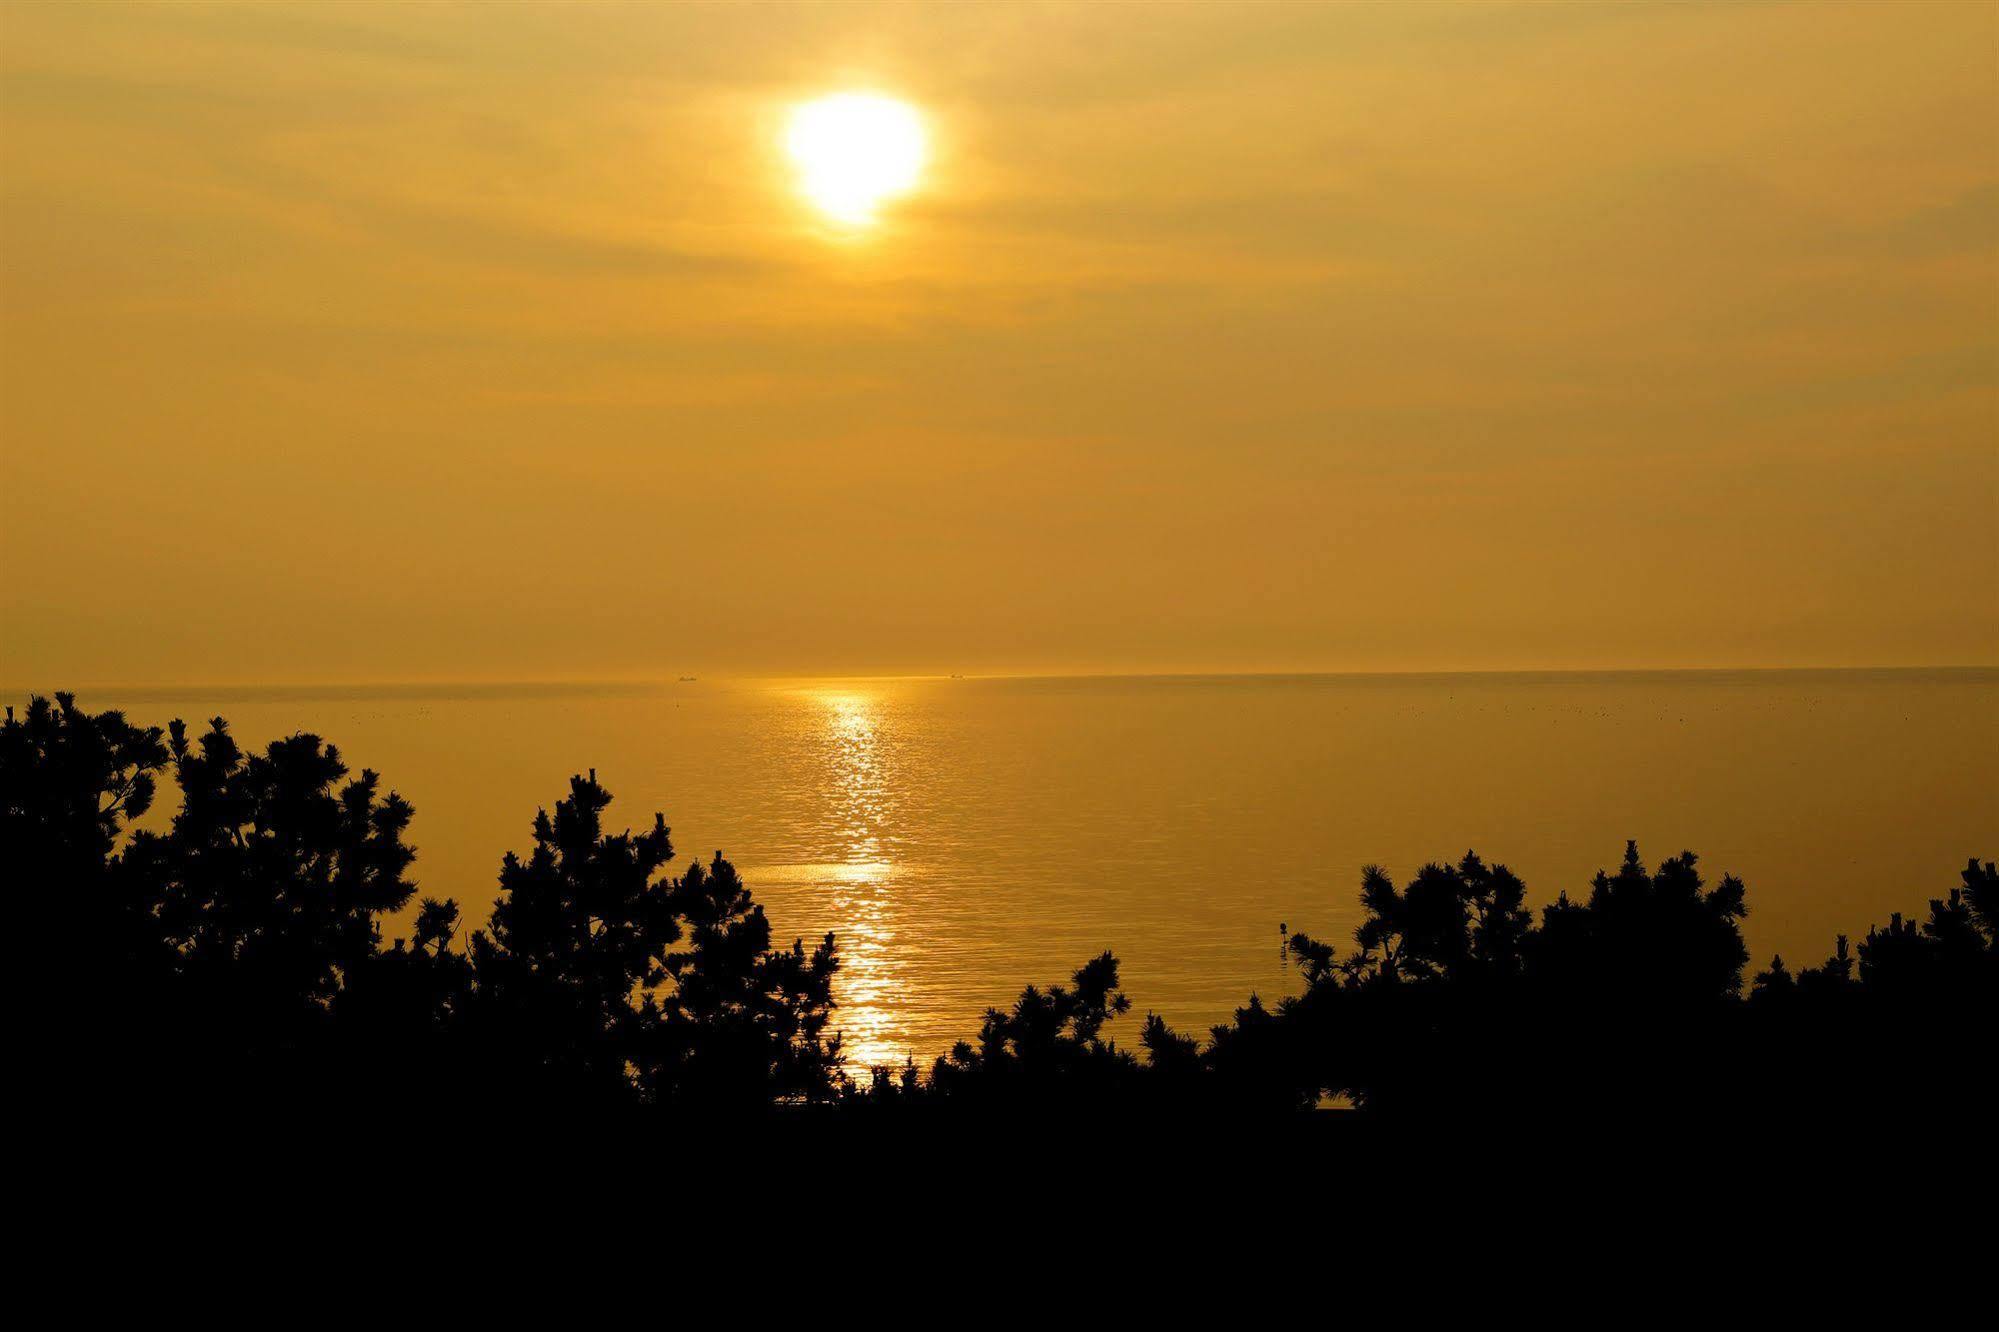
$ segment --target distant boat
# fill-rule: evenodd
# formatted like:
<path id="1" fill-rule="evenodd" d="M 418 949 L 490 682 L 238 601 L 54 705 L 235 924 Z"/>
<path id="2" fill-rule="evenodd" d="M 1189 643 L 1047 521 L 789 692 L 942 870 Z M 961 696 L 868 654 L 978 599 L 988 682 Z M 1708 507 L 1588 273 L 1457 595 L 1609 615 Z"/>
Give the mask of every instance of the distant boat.
<path id="1" fill-rule="evenodd" d="M 695 682 L 698 677 L 688 676 L 680 676 L 678 681 L 684 683 L 691 682 Z"/>

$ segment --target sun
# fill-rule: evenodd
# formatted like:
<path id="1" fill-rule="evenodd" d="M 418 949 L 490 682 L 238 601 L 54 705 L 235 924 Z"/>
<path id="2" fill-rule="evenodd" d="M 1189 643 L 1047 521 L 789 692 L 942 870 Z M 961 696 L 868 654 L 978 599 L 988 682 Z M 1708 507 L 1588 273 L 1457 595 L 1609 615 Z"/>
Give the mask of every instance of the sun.
<path id="1" fill-rule="evenodd" d="M 927 158 L 927 139 L 922 119 L 913 107 L 895 99 L 870 93 L 844 93 L 823 97 L 797 107 L 790 120 L 786 140 L 788 154 L 799 169 L 802 193 L 826 216 L 849 227 L 871 225 L 881 204 L 914 188 Z"/>

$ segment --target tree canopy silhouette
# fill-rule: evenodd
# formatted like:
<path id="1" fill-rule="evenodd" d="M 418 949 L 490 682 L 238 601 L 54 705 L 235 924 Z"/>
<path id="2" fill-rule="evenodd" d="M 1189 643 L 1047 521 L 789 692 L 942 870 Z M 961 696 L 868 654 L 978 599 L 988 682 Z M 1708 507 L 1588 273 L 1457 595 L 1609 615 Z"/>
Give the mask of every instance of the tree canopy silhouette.
<path id="1" fill-rule="evenodd" d="M 571 795 L 534 821 L 534 849 L 525 860 L 507 855 L 489 931 L 474 932 L 470 944 L 473 984 L 468 1021 L 490 1064 L 510 1067 L 543 1088 L 596 1097 L 635 1091 L 650 1101 L 673 1104 L 762 1103 L 830 1098 L 839 1066 L 838 1039 L 826 1034 L 837 955 L 830 935 L 808 955 L 801 941 L 788 950 L 771 951 L 768 920 L 719 852 L 707 868 L 696 862 L 679 878 L 656 877 L 674 854 L 669 831 L 659 814 L 644 833 L 605 833 L 601 816 L 612 800 L 593 774 L 571 779 Z"/>
<path id="2" fill-rule="evenodd" d="M 79 1089 L 109 1096 L 138 1086 L 164 1096 L 213 1099 L 524 1095 L 578 1104 L 601 1100 L 740 1107 L 831 1099 L 841 1070 L 838 1036 L 827 1032 L 837 954 L 832 940 L 774 950 L 764 913 L 721 855 L 675 879 L 658 875 L 673 851 L 662 816 L 641 834 L 604 832 L 601 817 L 612 797 L 592 777 L 572 779 L 570 797 L 535 818 L 533 852 L 504 858 L 492 921 L 460 947 L 457 904 L 425 897 L 406 938 L 383 943 L 383 922 L 415 898 L 410 805 L 367 770 L 352 779 L 336 747 L 303 733 L 246 753 L 218 717 L 196 741 L 179 720 L 163 732 L 131 726 L 119 712 L 85 713 L 67 694 L 34 700 L 0 729 L 0 860 L 51 916 L 41 937 L 68 944 L 49 969 L 78 992 L 43 1028 Z M 153 801 L 157 773 L 170 767 L 180 803 L 165 831 L 131 828 Z"/>
<path id="3" fill-rule="evenodd" d="M 960 1041 L 933 1066 L 932 1087 L 936 1095 L 1020 1101 L 1051 1095 L 1106 1097 L 1127 1093 L 1139 1066 L 1134 1056 L 1103 1036 L 1106 1023 L 1129 1010 L 1129 1001 L 1119 988 L 1119 963 L 1107 951 L 1075 971 L 1070 986 L 1026 987 L 1010 1010 L 991 1009 L 985 1016 L 976 1045 Z"/>
<path id="4" fill-rule="evenodd" d="M 1647 869 L 1635 844 L 1576 901 L 1561 893 L 1534 918 L 1520 878 L 1475 854 L 1423 866 L 1401 886 L 1381 867 L 1364 870 L 1351 949 L 1296 933 L 1285 944 L 1303 974 L 1303 991 L 1270 1007 L 1255 995 L 1201 1041 L 1148 1014 L 1129 1049 L 1111 1031 L 1131 1009 L 1113 952 L 1091 958 L 1063 985 L 1028 987 L 923 1073 L 913 1061 L 851 1081 L 834 1021 L 835 939 L 775 948 L 766 914 L 721 854 L 671 876 L 672 838 L 661 814 L 638 832 L 606 828 L 612 798 L 591 773 L 534 820 L 528 853 L 503 857 L 490 921 L 466 934 L 454 900 L 417 897 L 409 804 L 316 735 L 296 734 L 246 752 L 219 717 L 195 740 L 178 720 L 162 732 L 57 696 L 33 698 L 0 727 L 0 863 L 32 915 L 46 1001 L 29 1037 L 63 1087 L 88 1099 L 210 1105 L 435 1102 L 742 1112 L 780 1106 L 1062 1106 L 1291 1112 L 1338 1100 L 1378 1114 L 1467 1117 L 1594 1110 L 1653 1112 L 1742 1103 L 1813 1107 L 1910 1102 L 1989 1110 L 1996 1103 L 1991 1043 L 1999 1010 L 1999 870 L 1973 859 L 1921 920 L 1893 917 L 1796 974 L 1778 957 L 1742 992 L 1747 888 L 1732 875 L 1709 887 L 1691 851 Z M 141 827 L 168 772 L 178 801 L 170 820 Z M 406 936 L 383 940 L 390 918 L 406 920 Z"/>

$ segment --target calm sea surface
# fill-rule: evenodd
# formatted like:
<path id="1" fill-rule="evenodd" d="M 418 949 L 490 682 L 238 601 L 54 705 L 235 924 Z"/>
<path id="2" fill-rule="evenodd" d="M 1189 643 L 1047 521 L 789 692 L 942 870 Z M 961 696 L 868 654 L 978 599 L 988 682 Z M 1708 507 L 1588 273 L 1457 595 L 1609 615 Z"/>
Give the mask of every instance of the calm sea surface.
<path id="1" fill-rule="evenodd" d="M 224 714 L 246 744 L 305 729 L 335 740 L 352 767 L 371 766 L 415 804 L 421 890 L 457 898 L 474 924 L 484 920 L 502 851 L 527 848 L 533 812 L 566 793 L 566 776 L 593 767 L 615 796 L 614 826 L 640 826 L 664 811 L 682 862 L 721 849 L 742 868 L 782 938 L 836 931 L 843 949 L 839 1020 L 857 1062 L 927 1061 L 1029 982 L 1058 982 L 1093 953 L 1115 950 L 1136 1012 L 1118 1025 L 1128 1042 L 1148 1008 L 1189 1029 L 1221 1021 L 1253 990 L 1272 1000 L 1297 987 L 1279 946 L 1281 924 L 1345 942 L 1356 923 L 1361 867 L 1379 861 L 1398 876 L 1473 848 L 1522 874 L 1536 903 L 1579 891 L 1635 837 L 1649 862 L 1691 847 L 1712 876 L 1737 872 L 1749 885 L 1748 936 L 1759 967 L 1777 950 L 1794 963 L 1823 958 L 1833 938 L 1947 891 L 1967 856 L 1999 857 L 1999 671 L 1922 671 L 696 682 L 640 687 L 422 687 L 93 691 L 81 700 L 151 723 Z"/>

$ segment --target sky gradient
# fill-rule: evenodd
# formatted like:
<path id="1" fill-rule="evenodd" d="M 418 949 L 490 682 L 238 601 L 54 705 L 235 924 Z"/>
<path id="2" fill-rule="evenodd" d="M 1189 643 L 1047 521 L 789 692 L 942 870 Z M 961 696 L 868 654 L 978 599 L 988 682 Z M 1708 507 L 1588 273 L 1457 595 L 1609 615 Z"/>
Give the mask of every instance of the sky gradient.
<path id="1" fill-rule="evenodd" d="M 595 679 L 716 673 L 1505 669 L 1999 663 L 1999 6 L 1896 5 L 1352 6 L 0 6 L 0 679 L 29 687 L 118 682 Z M 780 142 L 792 106 L 845 88 L 889 92 L 921 107 L 933 137 L 925 179 L 863 235 L 833 232 L 801 203 Z"/>

